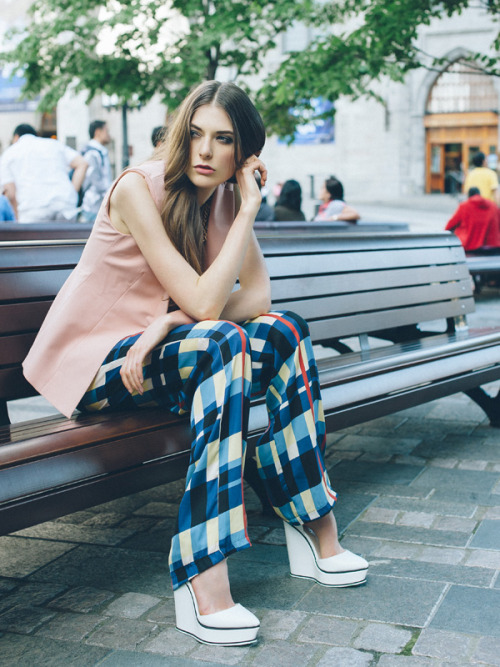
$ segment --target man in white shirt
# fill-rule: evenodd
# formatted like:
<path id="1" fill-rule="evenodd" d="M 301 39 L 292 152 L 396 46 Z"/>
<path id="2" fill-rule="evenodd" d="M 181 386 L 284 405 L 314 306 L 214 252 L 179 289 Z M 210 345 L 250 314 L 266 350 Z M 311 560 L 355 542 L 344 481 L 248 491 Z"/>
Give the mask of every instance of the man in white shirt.
<path id="1" fill-rule="evenodd" d="M 84 157 L 89 164 L 89 168 L 86 174 L 83 186 L 82 212 L 79 219 L 88 222 L 93 222 L 95 219 L 105 194 L 109 188 L 112 180 L 110 162 L 106 146 L 111 140 L 106 121 L 94 120 L 89 127 L 90 141 L 82 152 Z"/>
<path id="2" fill-rule="evenodd" d="M 15 127 L 12 144 L 2 155 L 0 178 L 1 190 L 8 197 L 15 211 L 17 220 L 24 223 L 51 221 L 67 222 L 76 220 L 77 212 L 77 193 L 83 182 L 88 165 L 85 159 L 76 151 L 56 140 L 38 137 L 34 128 L 26 123 Z M 74 173 L 70 181 L 70 170 Z"/>

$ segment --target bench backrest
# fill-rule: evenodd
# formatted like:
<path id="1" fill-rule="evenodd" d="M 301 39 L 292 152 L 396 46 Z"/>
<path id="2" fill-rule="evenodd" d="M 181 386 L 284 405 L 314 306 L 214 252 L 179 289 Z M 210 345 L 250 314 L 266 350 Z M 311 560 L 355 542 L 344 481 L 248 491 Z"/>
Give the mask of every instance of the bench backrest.
<path id="1" fill-rule="evenodd" d="M 306 235 L 318 233 L 336 233 L 340 232 L 355 233 L 388 232 L 398 232 L 409 231 L 408 223 L 359 221 L 355 224 L 343 221 L 318 223 L 301 221 L 299 222 L 255 222 L 255 229 L 260 236 L 273 236 L 277 233 L 285 232 L 289 234 Z M 93 223 L 71 223 L 49 222 L 24 224 L 14 223 L 0 223 L 0 241 L 54 240 L 73 239 L 87 239 L 93 227 Z"/>
<path id="2" fill-rule="evenodd" d="M 472 286 L 462 247 L 454 234 L 429 234 L 317 235 L 306 238 L 280 234 L 260 239 L 272 280 L 273 308 L 296 311 L 309 321 L 314 342 L 328 341 L 388 328 L 420 323 L 431 320 L 461 317 L 474 310 Z M 23 378 L 21 365 L 54 297 L 80 257 L 85 241 L 59 241 L 0 242 L 0 399 L 10 400 L 32 395 L 36 393 Z"/>
<path id="3" fill-rule="evenodd" d="M 93 223 L 74 223 L 52 222 L 50 223 L 0 223 L 0 241 L 19 241 L 42 240 L 87 239 L 93 227 Z"/>

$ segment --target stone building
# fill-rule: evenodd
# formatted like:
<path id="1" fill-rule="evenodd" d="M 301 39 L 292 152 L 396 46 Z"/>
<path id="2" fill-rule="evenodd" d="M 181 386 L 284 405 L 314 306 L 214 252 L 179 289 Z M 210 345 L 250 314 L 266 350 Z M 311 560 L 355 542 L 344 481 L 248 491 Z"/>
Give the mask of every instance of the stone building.
<path id="1" fill-rule="evenodd" d="M 301 182 L 305 198 L 305 213 L 311 213 L 321 182 L 330 174 L 336 175 L 344 184 L 347 201 L 379 201 L 409 197 L 426 192 L 454 192 L 457 182 L 468 168 L 471 156 L 479 149 L 489 156 L 490 164 L 495 168 L 499 133 L 498 120 L 500 80 L 482 74 L 460 62 L 460 58 L 476 52 L 487 52 L 499 29 L 484 10 L 474 7 L 450 18 L 445 17 L 421 28 L 418 45 L 422 52 L 450 60 L 451 65 L 442 72 L 422 68 L 409 72 L 403 84 L 387 81 L 379 83 L 377 91 L 385 103 L 364 99 L 354 101 L 339 99 L 336 104 L 334 142 L 300 145 L 288 147 L 271 138 L 265 153 L 272 181 L 295 178 Z"/>
<path id="2" fill-rule="evenodd" d="M 445 17 L 421 28 L 418 45 L 422 52 L 449 59 L 451 65 L 442 72 L 420 68 L 408 74 L 403 84 L 386 81 L 377 84 L 377 91 L 384 101 L 339 99 L 336 103 L 333 128 L 323 134 L 317 127 L 305 128 L 300 141 L 290 146 L 270 137 L 262 156 L 269 168 L 271 193 L 275 184 L 293 178 L 301 182 L 303 193 L 303 209 L 308 218 L 312 216 L 321 182 L 332 173 L 343 182 L 347 201 L 380 201 L 408 197 L 426 192 L 455 192 L 474 152 L 480 149 L 487 154 L 491 165 L 496 167 L 498 147 L 498 118 L 500 85 L 496 78 L 479 74 L 459 60 L 471 53 L 488 51 L 495 37 L 496 28 L 489 14 L 475 6 L 456 16 Z M 104 107 L 101 97 L 86 105 L 84 96 L 67 95 L 59 103 L 55 114 L 50 116 L 27 110 L 12 113 L 0 110 L 0 141 L 3 149 L 8 145 L 12 128 L 19 122 L 33 122 L 39 130 L 49 134 L 56 131 L 58 138 L 78 148 L 86 142 L 88 122 L 96 118 L 107 120 L 114 140 L 110 155 L 118 172 L 121 168 L 123 149 L 121 115 L 119 111 Z M 147 158 L 151 151 L 150 135 L 152 128 L 165 122 L 165 110 L 156 98 L 145 107 L 128 113 L 128 140 L 131 165 Z M 279 40 L 280 47 L 266 59 L 266 68 L 274 67 L 287 51 L 304 47 L 311 37 L 310 29 L 298 25 Z M 11 9 L 8 21 L 18 20 L 30 0 L 5 1 Z M 231 73 L 219 73 L 221 79 Z"/>

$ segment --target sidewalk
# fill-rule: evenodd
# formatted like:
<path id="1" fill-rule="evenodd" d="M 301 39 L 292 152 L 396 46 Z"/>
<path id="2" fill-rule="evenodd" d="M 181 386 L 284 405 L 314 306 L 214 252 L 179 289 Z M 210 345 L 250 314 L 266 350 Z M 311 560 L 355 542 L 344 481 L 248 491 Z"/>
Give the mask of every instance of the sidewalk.
<path id="1" fill-rule="evenodd" d="M 412 232 L 434 232 L 443 231 L 447 222 L 452 216 L 459 204 L 459 200 L 457 196 L 438 194 L 429 194 L 411 196 L 401 199 L 380 202 L 348 201 L 360 214 L 362 220 L 377 222 L 404 222 L 408 223 Z"/>
<path id="2" fill-rule="evenodd" d="M 456 395 L 330 435 L 326 461 L 339 500 L 336 511 L 344 546 L 365 555 L 371 563 L 367 585 L 350 589 L 328 589 L 305 580 L 289 578 L 283 528 L 279 520 L 263 518 L 251 490 L 247 494 L 249 530 L 253 548 L 229 558 L 233 596 L 259 616 L 262 624 L 258 645 L 244 648 L 216 648 L 202 645 L 174 630 L 174 611 L 167 559 L 182 483 L 163 486 L 0 538 L 0 663 L 8 667 L 93 667 L 133 667 L 225 665 L 349 667 L 432 667 L 500 664 L 500 429 L 489 428 L 481 410 L 464 395 Z M 487 289 L 478 299 L 478 312 L 470 318 L 472 326 L 476 323 L 500 326 L 500 293 Z M 18 407 L 17 418 L 24 418 L 31 409 L 29 401 Z"/>

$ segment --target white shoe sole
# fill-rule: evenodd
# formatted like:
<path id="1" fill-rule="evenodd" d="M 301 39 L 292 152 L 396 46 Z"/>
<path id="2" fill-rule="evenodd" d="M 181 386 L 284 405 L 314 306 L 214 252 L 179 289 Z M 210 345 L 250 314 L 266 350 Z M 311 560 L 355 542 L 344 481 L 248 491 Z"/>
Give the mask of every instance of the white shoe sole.
<path id="1" fill-rule="evenodd" d="M 195 594 L 192 585 L 188 582 L 174 591 L 174 595 L 176 619 L 176 627 L 179 631 L 191 636 L 201 643 L 222 646 L 242 646 L 252 644 L 257 641 L 257 635 L 260 625 L 259 620 L 248 610 L 238 604 L 228 609 L 208 615 L 200 615 Z"/>

